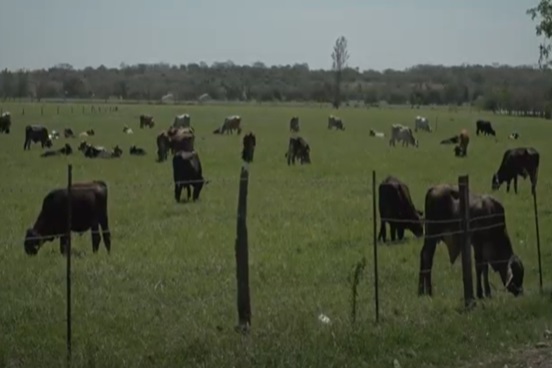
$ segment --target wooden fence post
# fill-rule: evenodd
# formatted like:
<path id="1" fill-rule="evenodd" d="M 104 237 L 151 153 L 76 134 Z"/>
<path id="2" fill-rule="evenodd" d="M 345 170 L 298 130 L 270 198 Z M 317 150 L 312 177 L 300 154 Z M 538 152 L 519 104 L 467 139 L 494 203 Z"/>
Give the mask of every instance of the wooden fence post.
<path id="1" fill-rule="evenodd" d="M 462 248 L 462 268 L 465 308 L 471 308 L 475 302 L 473 290 L 472 264 L 471 251 L 471 238 L 469 232 L 469 177 L 466 175 L 458 177 L 458 185 L 460 193 L 460 208 L 462 220 L 461 222 L 462 230 L 463 247 Z"/>
<path id="2" fill-rule="evenodd" d="M 235 243 L 236 272 L 237 284 L 237 302 L 239 323 L 235 330 L 244 333 L 248 333 L 251 323 L 251 309 L 250 300 L 249 277 L 248 254 L 248 239 L 246 219 L 247 217 L 247 200 L 249 172 L 249 163 L 243 162 L 240 174 L 239 191 L 237 215 L 237 235 Z"/>
<path id="3" fill-rule="evenodd" d="M 67 358 L 68 366 L 70 366 L 71 356 L 72 330 L 71 301 L 71 234 L 72 212 L 72 165 L 68 165 L 67 188 L 68 203 L 67 212 L 67 222 L 66 245 L 65 249 L 66 257 L 66 324 L 67 322 L 66 338 Z"/>
<path id="4" fill-rule="evenodd" d="M 374 169 L 372 172 L 372 193 L 373 227 L 373 246 L 374 284 L 374 291 L 375 313 L 375 319 L 377 324 L 379 321 L 379 291 L 378 268 L 378 260 L 377 237 L 377 219 L 376 204 L 377 200 L 376 183 L 376 172 Z"/>
<path id="5" fill-rule="evenodd" d="M 536 195 L 536 188 L 533 192 L 533 202 L 534 208 L 535 224 L 536 228 L 537 250 L 538 261 L 539 275 L 539 285 L 540 291 L 542 294 L 543 289 L 542 270 L 541 253 L 540 240 L 539 223 L 538 212 Z"/>

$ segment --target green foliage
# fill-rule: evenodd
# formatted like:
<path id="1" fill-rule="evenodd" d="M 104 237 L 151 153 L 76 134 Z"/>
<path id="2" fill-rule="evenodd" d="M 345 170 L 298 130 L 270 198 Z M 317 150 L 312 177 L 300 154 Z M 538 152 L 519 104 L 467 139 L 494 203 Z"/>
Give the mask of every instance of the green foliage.
<path id="1" fill-rule="evenodd" d="M 0 367 L 56 367 L 65 365 L 65 259 L 60 256 L 57 243 L 47 243 L 33 259 L 23 253 L 24 230 L 33 224 L 47 191 L 66 184 L 66 164 L 73 163 L 73 180 L 105 179 L 109 187 L 109 211 L 113 242 L 112 255 L 91 253 L 90 234 L 73 235 L 73 367 L 391 367 L 394 358 L 404 367 L 474 367 L 488 356 L 505 356 L 514 348 L 539 341 L 552 324 L 549 295 L 552 282 L 552 230 L 547 226 L 552 210 L 550 160 L 542 159 L 538 188 L 546 298 L 539 295 L 534 226 L 529 182 L 520 179 L 518 196 L 502 190 L 493 194 L 503 202 L 513 246 L 525 264 L 525 296 L 516 299 L 504 292 L 498 275 L 490 270 L 494 298 L 480 303 L 471 313 L 460 313 L 462 290 L 461 264 L 450 265 L 444 245 L 439 246 L 434 258 L 434 299 L 416 297 L 421 241 L 407 232 L 405 244 L 379 246 L 381 324 L 374 325 L 372 238 L 372 205 L 371 170 L 376 170 L 378 182 L 391 173 L 408 183 L 414 204 L 422 210 L 425 192 L 430 185 L 443 182 L 456 183 L 458 175 L 469 174 L 471 190 L 490 193 L 491 178 L 506 148 L 529 144 L 539 149 L 543 158 L 551 157 L 550 124 L 543 120 L 481 114 L 461 108 L 455 113 L 443 108 L 413 110 L 405 108 L 355 109 L 344 107 L 340 112 L 347 129 L 344 133 L 326 130 L 329 107 L 204 106 L 119 105 L 118 113 L 81 113 L 82 105 L 61 104 L 59 116 L 54 104 L 44 104 L 44 116 L 39 115 L 42 104 L 0 104 L 14 115 L 11 135 L 0 135 L 0 156 L 3 178 L 0 189 L 4 213 L 0 226 L 2 236 L 0 278 Z M 243 117 L 244 129 L 254 131 L 258 143 L 251 169 L 248 202 L 248 221 L 252 318 L 251 337 L 242 337 L 232 330 L 237 321 L 234 245 L 241 137 L 212 135 L 224 116 L 237 113 Z M 159 129 L 138 129 L 138 115 L 151 112 L 160 128 L 168 125 L 177 113 L 190 112 L 197 135 L 196 143 L 206 178 L 211 180 L 196 204 L 174 204 L 170 162 L 155 163 L 155 137 Z M 109 147 L 119 144 L 124 150 L 123 158 L 112 160 L 85 159 L 79 151 L 71 157 L 42 159 L 37 144 L 24 153 L 21 147 L 25 125 L 39 121 L 60 132 L 69 126 L 77 133 L 93 127 L 96 133 L 88 142 Z M 370 128 L 388 133 L 392 123 L 402 122 L 411 126 L 416 114 L 427 116 L 436 132 L 417 134 L 420 148 L 389 147 L 387 139 L 369 138 Z M 473 133 L 477 117 L 492 119 L 498 139 L 472 135 L 467 159 L 454 158 L 452 147 L 439 145 L 439 141 L 466 127 Z M 301 134 L 312 144 L 312 165 L 287 167 L 284 156 L 289 138 L 288 122 L 292 114 L 301 118 Z M 351 270 L 363 256 L 367 262 L 357 289 L 356 322 L 351 326 Z M 149 152 L 145 157 L 128 157 L 128 148 L 135 143 Z M 513 129 L 521 134 L 520 142 L 506 139 Z M 330 325 L 318 322 L 321 312 L 331 319 Z M 124 124 L 135 130 L 133 135 L 122 134 Z M 80 140 L 68 140 L 74 149 Z M 58 149 L 66 140 L 55 141 Z"/>
<path id="2" fill-rule="evenodd" d="M 549 64 L 549 57 L 551 49 L 550 40 L 552 36 L 552 0 L 540 0 L 539 4 L 535 7 L 527 10 L 527 14 L 531 16 L 532 20 L 538 19 L 538 22 L 536 26 L 536 35 L 544 37 L 544 41 L 539 46 L 539 64 L 546 68 Z"/>

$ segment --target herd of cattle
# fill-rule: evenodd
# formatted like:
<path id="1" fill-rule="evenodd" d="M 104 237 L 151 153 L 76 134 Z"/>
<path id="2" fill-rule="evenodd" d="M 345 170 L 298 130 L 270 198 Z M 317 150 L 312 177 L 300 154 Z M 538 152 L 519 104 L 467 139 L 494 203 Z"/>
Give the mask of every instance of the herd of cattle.
<path id="1" fill-rule="evenodd" d="M 424 212 L 417 210 L 413 204 L 407 184 L 396 177 L 389 176 L 378 186 L 380 225 L 378 240 L 387 241 L 386 225 L 390 225 L 391 241 L 402 240 L 407 229 L 417 237 L 425 236 L 420 258 L 419 294 L 432 294 L 431 271 L 435 249 L 438 242 L 443 241 L 447 246 L 450 262 L 454 263 L 461 251 L 460 220 L 460 192 L 458 187 L 442 184 L 431 187 L 426 191 Z M 490 296 L 488 273 L 489 266 L 499 274 L 506 289 L 515 295 L 522 294 L 524 270 L 521 260 L 514 254 L 506 227 L 504 206 L 494 197 L 469 192 L 469 206 L 471 237 L 476 265 L 476 284 L 478 297 Z M 203 177 L 201 162 L 197 151 L 194 146 L 195 136 L 189 114 L 175 116 L 172 126 L 156 135 L 158 161 L 166 161 L 169 151 L 174 155 L 172 159 L 175 201 L 180 201 L 182 189 L 186 188 L 188 201 L 191 195 L 189 187 L 193 188 L 192 200 L 197 200 L 204 185 L 208 183 Z M 71 195 L 73 219 L 72 230 L 80 233 L 92 229 L 93 252 L 98 251 L 100 241 L 99 226 L 108 252 L 111 246 L 108 224 L 107 205 L 107 184 L 101 180 L 74 184 Z M 62 235 L 65 231 L 68 199 L 67 189 L 54 189 L 44 198 L 41 211 L 33 227 L 28 229 L 24 245 L 26 253 L 35 254 L 44 242 L 60 236 L 60 251 L 64 253 L 66 238 Z M 517 177 L 530 178 L 532 194 L 536 189 L 540 157 L 538 151 L 530 146 L 505 150 L 498 169 L 491 179 L 491 190 L 497 190 L 504 182 L 508 193 L 512 181 L 517 195 Z M 289 122 L 290 138 L 286 155 L 288 165 L 295 164 L 296 158 L 302 164 L 311 162 L 309 145 L 305 139 L 297 134 L 300 130 L 299 117 L 293 116 Z M 24 149 L 30 149 L 30 142 L 40 142 L 42 147 L 51 148 L 53 139 L 59 136 L 54 130 L 51 134 L 44 126 L 30 125 L 25 128 L 25 140 Z M 399 124 L 392 124 L 389 144 L 394 146 L 396 141 L 418 147 L 412 128 Z M 120 157 L 123 151 L 117 146 L 111 151 L 82 142 L 78 148 L 87 157 Z M 440 144 L 455 144 L 455 155 L 466 156 L 470 136 L 465 128 L 458 135 L 441 141 Z M 213 134 L 241 134 L 241 116 L 229 116 Z M 252 162 L 257 139 L 251 131 L 243 137 L 242 160 Z M 496 132 L 489 121 L 477 120 L 475 133 L 496 136 Z M 427 118 L 417 116 L 414 123 L 414 131 L 433 132 Z M 0 132 L 9 134 L 11 123 L 9 112 L 0 116 Z M 330 115 L 328 119 L 328 129 L 346 130 L 340 118 Z M 139 128 L 153 128 L 155 124 L 154 117 L 147 115 L 140 115 Z M 44 157 L 72 153 L 72 147 L 67 143 L 61 149 L 42 153 Z M 133 145 L 129 150 L 130 154 L 144 155 L 146 151 Z M 370 136 L 383 138 L 386 134 L 370 130 Z M 64 129 L 64 137 L 69 138 L 75 136 L 70 129 Z M 79 134 L 83 137 L 95 134 L 93 129 Z M 519 134 L 511 133 L 509 139 L 519 139 Z M 132 130 L 125 126 L 124 133 L 131 134 Z"/>

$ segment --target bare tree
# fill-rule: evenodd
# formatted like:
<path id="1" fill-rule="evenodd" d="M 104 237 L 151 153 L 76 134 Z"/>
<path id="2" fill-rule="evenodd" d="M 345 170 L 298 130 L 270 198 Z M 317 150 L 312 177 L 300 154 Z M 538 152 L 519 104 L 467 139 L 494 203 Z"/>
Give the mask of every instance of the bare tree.
<path id="1" fill-rule="evenodd" d="M 332 68 L 335 74 L 334 99 L 333 104 L 334 108 L 338 109 L 341 103 L 341 90 L 342 74 L 345 67 L 346 67 L 349 56 L 346 37 L 342 36 L 336 40 L 331 57 L 332 57 Z"/>

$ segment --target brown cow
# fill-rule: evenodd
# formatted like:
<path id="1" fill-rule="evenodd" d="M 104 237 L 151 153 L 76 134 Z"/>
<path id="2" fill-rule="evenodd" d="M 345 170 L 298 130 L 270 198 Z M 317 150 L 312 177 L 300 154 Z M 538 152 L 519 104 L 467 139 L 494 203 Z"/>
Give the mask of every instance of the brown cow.
<path id="1" fill-rule="evenodd" d="M 490 265 L 494 271 L 499 273 L 503 284 L 511 293 L 517 296 L 523 292 L 524 267 L 520 259 L 513 253 L 512 246 L 506 227 L 505 210 L 501 203 L 493 197 L 488 195 L 482 195 L 469 191 L 470 242 L 473 245 L 476 271 L 477 297 L 483 298 L 482 277 L 483 277 L 485 295 L 490 296 L 491 292 L 488 279 L 488 266 Z M 420 255 L 419 295 L 425 294 L 432 295 L 431 272 L 435 250 L 438 242 L 442 241 L 446 244 L 451 264 L 453 264 L 460 254 L 463 247 L 461 227 L 460 194 L 458 187 L 445 184 L 429 187 L 425 197 L 425 235 L 424 242 Z"/>
<path id="2" fill-rule="evenodd" d="M 423 233 L 422 217 L 423 213 L 417 210 L 412 202 L 408 186 L 397 178 L 392 176 L 387 176 L 380 184 L 378 188 L 378 196 L 380 220 L 381 222 L 378 238 L 386 243 L 386 223 L 389 223 L 391 234 L 391 241 L 395 241 L 396 233 L 398 233 L 398 240 L 404 239 L 404 230 L 408 229 L 417 237 L 421 237 Z"/>
<path id="3" fill-rule="evenodd" d="M 111 245 L 107 211 L 108 189 L 105 181 L 95 180 L 87 182 L 75 183 L 71 186 L 71 231 L 81 233 L 92 230 L 93 253 L 98 252 L 100 241 L 99 227 L 101 226 L 104 243 L 109 254 Z M 68 195 L 67 188 L 59 188 L 49 192 L 44 199 L 40 213 L 33 227 L 27 230 L 24 245 L 25 252 L 29 255 L 36 255 L 44 242 L 60 237 L 60 252 L 64 255 L 67 242 L 67 222 Z"/>
<path id="4" fill-rule="evenodd" d="M 467 156 L 467 150 L 469 143 L 470 139 L 469 134 L 466 129 L 462 129 L 458 137 L 459 141 L 459 145 L 455 146 L 454 152 L 455 150 L 455 155 L 459 157 L 463 157 Z"/>
<path id="5" fill-rule="evenodd" d="M 295 160 L 298 158 L 301 164 L 306 164 L 304 163 L 311 164 L 310 153 L 310 147 L 306 140 L 301 137 L 290 137 L 288 146 L 288 150 L 285 155 L 288 165 L 292 164 L 295 165 Z"/>
<path id="6" fill-rule="evenodd" d="M 149 128 L 153 128 L 155 125 L 154 119 L 153 116 L 149 115 L 140 115 L 140 128 L 149 127 Z"/>
<path id="7" fill-rule="evenodd" d="M 529 176 L 531 183 L 532 194 L 535 194 L 538 176 L 538 172 L 540 160 L 540 154 L 534 147 L 521 147 L 506 150 L 499 168 L 492 178 L 492 189 L 497 191 L 503 182 L 507 183 L 506 191 L 509 192 L 510 188 L 510 183 L 513 178 L 514 184 L 514 190 L 517 195 L 517 177 L 520 176 L 525 179 Z"/>

